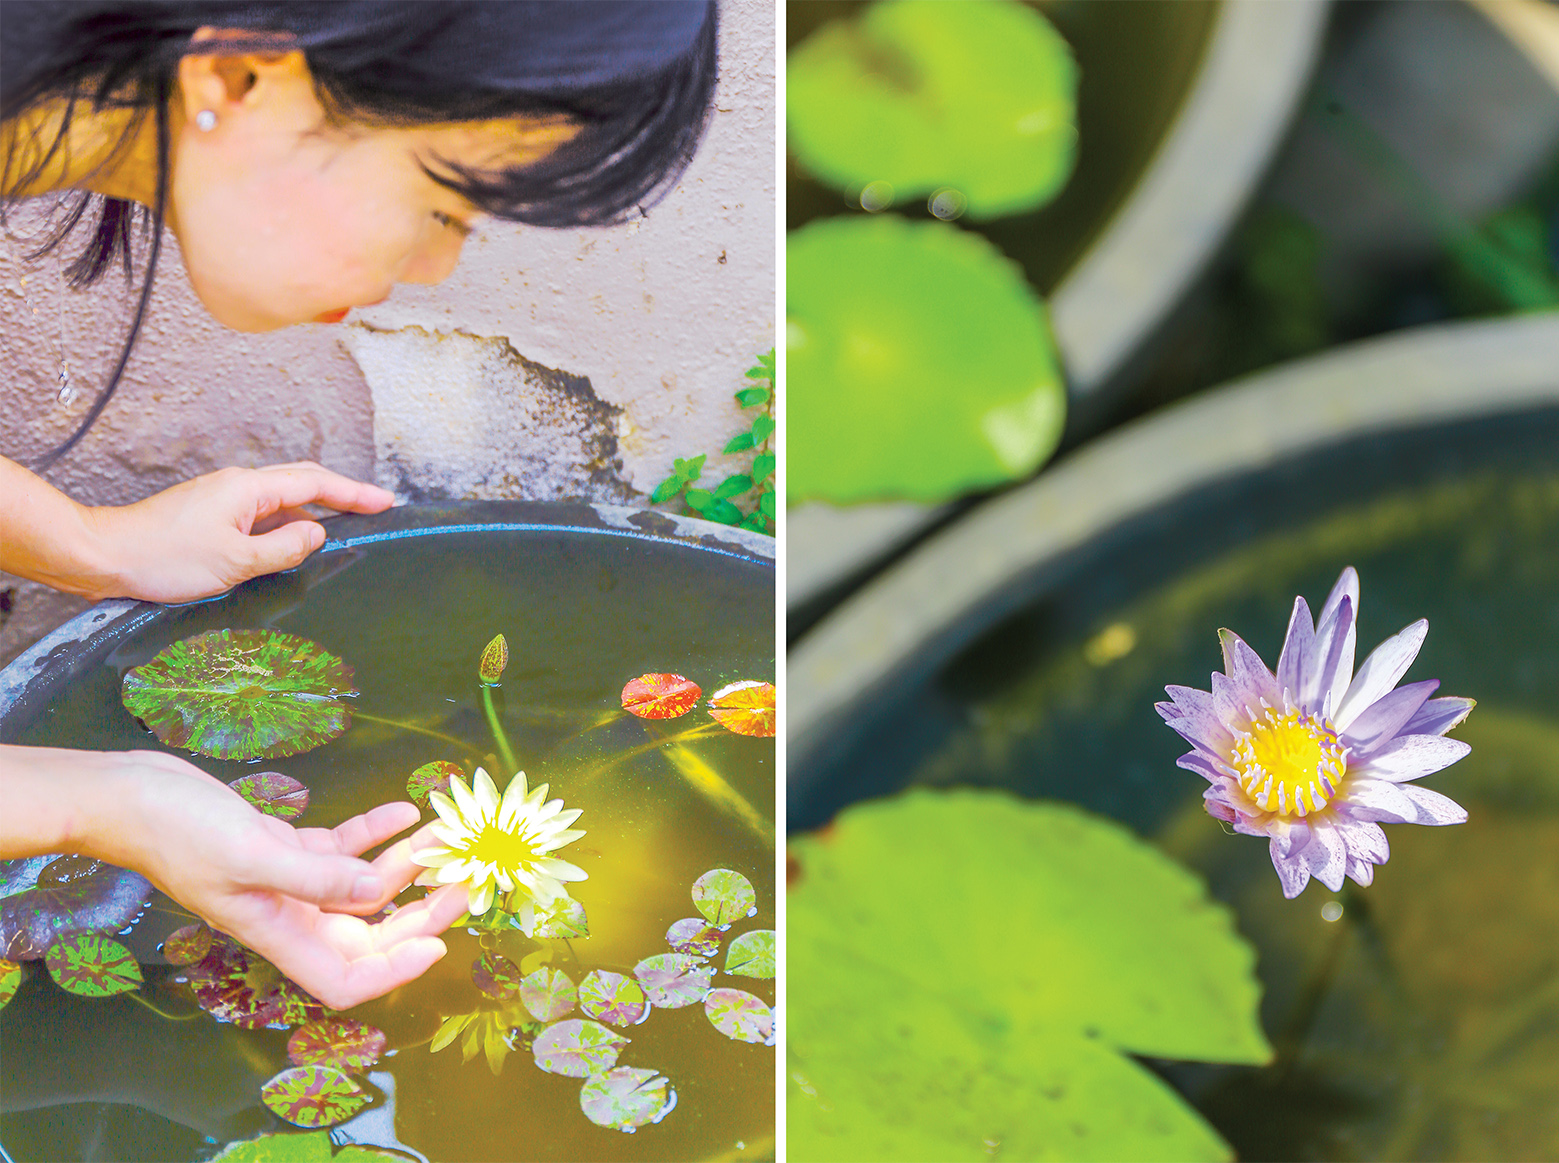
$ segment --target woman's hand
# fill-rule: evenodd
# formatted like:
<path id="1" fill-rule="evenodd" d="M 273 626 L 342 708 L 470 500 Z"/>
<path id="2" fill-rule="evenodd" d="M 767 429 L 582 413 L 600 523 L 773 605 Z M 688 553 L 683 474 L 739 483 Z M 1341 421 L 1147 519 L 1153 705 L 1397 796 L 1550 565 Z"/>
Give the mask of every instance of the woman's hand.
<path id="1" fill-rule="evenodd" d="M 332 1008 L 343 1009 L 381 995 L 425 972 L 446 950 L 438 935 L 464 912 L 466 898 L 462 885 L 440 890 L 371 925 L 358 914 L 374 914 L 409 884 L 415 872 L 397 846 L 371 865 L 357 857 L 418 821 L 418 811 L 408 802 L 382 805 L 333 829 L 296 828 L 258 811 L 229 787 L 176 756 L 150 751 L 111 753 L 0 747 L 0 782 L 7 807 L 0 837 L 0 855 L 11 856 L 70 850 L 137 871 L 203 920 L 262 954 L 292 980 Z"/>
<path id="2" fill-rule="evenodd" d="M 307 462 L 254 469 L 229 468 L 198 477 L 128 506 L 89 508 L 77 504 L 24 468 L 0 457 L 0 569 L 91 599 L 122 597 L 173 603 L 208 598 L 252 577 L 297 566 L 326 540 L 323 527 L 302 509 L 308 505 L 361 513 L 377 513 L 393 504 L 393 494 Z"/>

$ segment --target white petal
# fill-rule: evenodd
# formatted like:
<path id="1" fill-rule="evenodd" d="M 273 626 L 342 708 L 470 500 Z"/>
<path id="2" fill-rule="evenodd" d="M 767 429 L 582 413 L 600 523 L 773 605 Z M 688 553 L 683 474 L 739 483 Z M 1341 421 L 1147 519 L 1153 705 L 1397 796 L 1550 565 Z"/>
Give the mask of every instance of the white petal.
<path id="1" fill-rule="evenodd" d="M 441 821 L 453 828 L 462 828 L 466 826 L 458 806 L 449 796 L 442 792 L 436 790 L 429 793 L 429 803 Z"/>
<path id="2" fill-rule="evenodd" d="M 492 905 L 494 893 L 494 883 L 490 880 L 485 880 L 479 884 L 472 884 L 468 893 L 468 913 L 473 917 L 485 914 Z"/>
<path id="3" fill-rule="evenodd" d="M 453 848 L 460 849 L 468 848 L 475 840 L 475 833 L 463 826 L 451 826 L 440 820 L 429 825 L 430 832 L 445 844 Z"/>
<path id="4" fill-rule="evenodd" d="M 1466 810 L 1450 798 L 1427 788 L 1409 784 L 1400 786 L 1400 790 L 1413 801 L 1419 812 L 1418 823 L 1429 825 L 1448 825 L 1466 822 L 1468 816 Z"/>
<path id="5" fill-rule="evenodd" d="M 586 832 L 582 830 L 566 830 L 547 837 L 541 842 L 534 844 L 534 851 L 539 855 L 544 855 L 568 844 L 584 836 Z"/>
<path id="6" fill-rule="evenodd" d="M 1336 707 L 1333 717 L 1334 725 L 1340 730 L 1346 729 L 1358 715 L 1392 690 L 1405 673 L 1418 653 L 1427 634 L 1428 620 L 1420 619 L 1392 637 L 1385 640 L 1367 657 Z"/>
<path id="7" fill-rule="evenodd" d="M 1355 765 L 1350 764 L 1350 772 L 1399 783 L 1416 779 L 1444 769 L 1470 753 L 1470 745 L 1460 740 L 1437 735 L 1407 735 L 1398 737 L 1394 742 Z"/>
<path id="8" fill-rule="evenodd" d="M 572 864 L 562 860 L 553 858 L 543 858 L 530 862 L 530 866 L 540 874 L 561 881 L 580 881 L 588 879 L 588 873 Z"/>
<path id="9" fill-rule="evenodd" d="M 512 778 L 503 795 L 498 818 L 504 828 L 512 830 L 514 821 L 518 818 L 528 793 L 528 786 L 525 774 L 522 770 Z"/>
<path id="10" fill-rule="evenodd" d="M 445 847 L 431 847 L 410 852 L 410 858 L 413 863 L 423 867 L 434 868 L 441 867 L 460 857 L 460 853 L 453 849 Z"/>
<path id="11" fill-rule="evenodd" d="M 473 785 L 474 797 L 479 806 L 482 819 L 490 819 L 494 816 L 499 805 L 499 796 L 494 782 L 484 769 L 478 768 L 474 775 Z"/>
<path id="12" fill-rule="evenodd" d="M 1340 809 L 1353 819 L 1377 821 L 1387 823 L 1414 823 L 1418 821 L 1417 805 L 1405 794 L 1403 787 L 1389 781 L 1361 777 L 1349 778 Z"/>
<path id="13" fill-rule="evenodd" d="M 498 889 L 506 893 L 511 892 L 514 887 L 514 883 L 509 873 L 509 871 L 501 867 L 494 867 L 493 872 L 493 878 L 497 885 Z"/>
<path id="14" fill-rule="evenodd" d="M 437 879 L 440 884 L 446 884 L 459 883 L 470 879 L 475 870 L 472 862 L 468 860 L 458 860 L 444 865 L 437 870 Z"/>
<path id="15" fill-rule="evenodd" d="M 463 821 L 469 826 L 475 826 L 482 817 L 480 808 L 475 797 L 460 777 L 452 776 L 450 782 L 450 793 Z"/>

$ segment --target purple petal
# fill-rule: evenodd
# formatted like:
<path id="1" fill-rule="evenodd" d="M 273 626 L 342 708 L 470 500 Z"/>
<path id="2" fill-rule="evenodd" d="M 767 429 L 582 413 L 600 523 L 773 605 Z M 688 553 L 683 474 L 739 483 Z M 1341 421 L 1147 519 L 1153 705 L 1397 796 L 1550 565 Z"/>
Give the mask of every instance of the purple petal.
<path id="1" fill-rule="evenodd" d="M 1391 742 L 1439 685 L 1439 681 L 1430 679 L 1407 685 L 1392 691 L 1361 712 L 1341 735 L 1342 740 L 1349 748 L 1350 756 L 1357 760 L 1366 757 L 1373 751 Z"/>
<path id="2" fill-rule="evenodd" d="M 1325 619 L 1317 633 L 1313 650 L 1313 668 L 1308 662 L 1305 668 L 1305 696 L 1303 704 L 1307 710 L 1325 710 L 1330 714 L 1345 691 L 1351 679 L 1356 637 L 1353 600 L 1345 594 L 1333 613 Z"/>
<path id="3" fill-rule="evenodd" d="M 1389 845 L 1384 831 L 1373 821 L 1340 817 L 1335 825 L 1348 848 L 1350 859 L 1357 858 L 1372 864 L 1384 864 L 1389 858 Z"/>
<path id="4" fill-rule="evenodd" d="M 1465 809 L 1448 797 L 1427 788 L 1409 784 L 1400 786 L 1400 790 L 1413 801 L 1420 811 L 1418 823 L 1429 825 L 1448 825 L 1466 822 L 1468 815 Z"/>
<path id="5" fill-rule="evenodd" d="M 1222 723 L 1244 727 L 1250 720 L 1254 707 L 1247 705 L 1253 702 L 1249 694 L 1220 672 L 1211 675 L 1211 694 L 1214 704 L 1214 716 Z"/>
<path id="6" fill-rule="evenodd" d="M 1372 884 L 1375 866 L 1371 863 L 1361 859 L 1350 853 L 1347 862 L 1347 875 L 1363 887 Z"/>
<path id="7" fill-rule="evenodd" d="M 1337 728 L 1346 728 L 1363 712 L 1393 689 L 1416 657 L 1427 634 L 1428 620 L 1420 619 L 1382 643 L 1367 657 L 1336 707 L 1333 720 Z"/>
<path id="8" fill-rule="evenodd" d="M 1323 606 L 1318 619 L 1318 624 L 1324 623 L 1335 613 L 1344 597 L 1348 597 L 1353 607 L 1357 609 L 1359 598 L 1359 578 L 1353 567 L 1349 566 L 1343 570 Z"/>
<path id="9" fill-rule="evenodd" d="M 1312 652 L 1315 632 L 1312 618 L 1307 604 L 1302 596 L 1296 598 L 1290 621 L 1276 669 L 1276 685 L 1297 703 L 1301 695 L 1305 664 Z"/>
<path id="10" fill-rule="evenodd" d="M 1356 765 L 1349 763 L 1350 774 L 1357 774 L 1398 783 L 1416 779 L 1441 770 L 1458 761 L 1470 752 L 1470 745 L 1460 740 L 1434 735 L 1402 735 L 1396 737 L 1392 742 Z"/>
<path id="11" fill-rule="evenodd" d="M 1347 847 L 1338 831 L 1328 820 L 1317 820 L 1311 827 L 1311 841 L 1299 855 L 1308 865 L 1312 875 L 1334 892 L 1340 890 L 1346 871 Z"/>
<path id="12" fill-rule="evenodd" d="M 1410 734 L 1442 735 L 1462 722 L 1475 706 L 1475 700 L 1456 697 L 1445 697 L 1430 700 L 1404 724 L 1399 733 Z"/>
<path id="13" fill-rule="evenodd" d="M 1226 629 L 1220 629 L 1219 636 L 1223 651 L 1225 672 L 1236 685 L 1254 696 L 1250 701 L 1254 703 L 1259 698 L 1272 705 L 1277 705 L 1280 700 L 1280 694 L 1275 679 L 1257 653 L 1236 634 Z"/>
<path id="14" fill-rule="evenodd" d="M 1192 752 L 1181 756 L 1176 762 L 1177 766 L 1200 775 L 1211 782 L 1221 780 L 1226 777 L 1226 773 L 1219 768 L 1215 762 L 1208 757 L 1198 752 Z"/>
<path id="15" fill-rule="evenodd" d="M 1299 855 L 1285 856 L 1280 853 L 1280 839 L 1273 837 L 1269 846 L 1270 855 L 1275 869 L 1279 877 L 1284 896 L 1289 899 L 1297 897 L 1306 886 L 1310 877 L 1308 866 Z"/>
<path id="16" fill-rule="evenodd" d="M 1221 758 L 1229 754 L 1234 745 L 1234 737 L 1227 727 L 1209 711 L 1198 712 L 1167 720 L 1168 725 L 1189 742 L 1211 756 Z"/>
<path id="17" fill-rule="evenodd" d="M 1350 779 L 1345 801 L 1339 804 L 1339 813 L 1357 821 L 1375 821 L 1383 823 L 1443 824 L 1462 822 L 1466 817 L 1465 811 L 1448 798 L 1413 785 L 1402 785 L 1384 780 L 1363 778 Z M 1412 793 L 1425 792 L 1423 801 Z"/>
<path id="18" fill-rule="evenodd" d="M 1274 842 L 1279 844 L 1285 858 L 1295 856 L 1307 847 L 1311 838 L 1311 829 L 1308 824 L 1300 822 L 1292 822 L 1274 835 Z"/>

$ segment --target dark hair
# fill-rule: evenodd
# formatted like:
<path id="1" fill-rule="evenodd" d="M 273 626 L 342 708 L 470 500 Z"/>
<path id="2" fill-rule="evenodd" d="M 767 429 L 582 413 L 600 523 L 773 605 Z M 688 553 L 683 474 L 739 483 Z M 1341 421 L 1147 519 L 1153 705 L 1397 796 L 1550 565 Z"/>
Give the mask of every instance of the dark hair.
<path id="1" fill-rule="evenodd" d="M 131 329 L 108 383 L 72 436 L 45 458 L 44 468 L 69 451 L 95 421 L 117 386 L 145 316 L 166 212 L 169 159 L 168 109 L 180 58 L 189 54 L 302 49 L 323 106 L 332 119 L 377 125 L 410 125 L 534 116 L 564 116 L 580 127 L 571 140 L 539 161 L 511 170 L 481 173 L 434 158 L 428 174 L 494 216 L 539 226 L 564 227 L 613 224 L 641 214 L 671 188 L 691 158 L 709 118 L 715 82 L 717 17 L 714 0 L 585 0 L 563 4 L 549 0 L 125 0 L 5 0 L 0 9 L 0 121 L 10 121 L 35 105 L 64 98 L 66 109 L 52 142 L 14 142 L 4 164 L 0 189 L 20 189 L 43 173 L 62 147 L 76 103 L 141 110 L 126 139 L 149 113 L 155 120 L 158 163 L 155 203 L 149 208 L 83 191 L 32 258 L 49 252 L 97 208 L 92 238 L 66 270 L 72 287 L 91 285 L 119 258 L 131 278 L 130 242 L 137 219 L 152 234 L 147 267 Z M 191 44 L 193 32 L 205 26 L 256 34 Z M 16 155 L 29 149 L 32 157 L 22 172 L 13 172 Z"/>

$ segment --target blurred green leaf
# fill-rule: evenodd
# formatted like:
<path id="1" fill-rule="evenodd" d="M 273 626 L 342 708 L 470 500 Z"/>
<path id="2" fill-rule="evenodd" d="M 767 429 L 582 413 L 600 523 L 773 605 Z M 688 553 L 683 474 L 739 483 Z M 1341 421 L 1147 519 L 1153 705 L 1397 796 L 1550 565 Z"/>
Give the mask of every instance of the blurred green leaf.
<path id="1" fill-rule="evenodd" d="M 756 443 L 751 432 L 745 432 L 735 436 L 729 440 L 722 450 L 722 454 L 731 454 L 752 449 Z"/>
<path id="2" fill-rule="evenodd" d="M 771 519 L 776 516 L 776 506 L 775 491 L 771 488 L 759 496 L 758 507 L 759 511 Z"/>
<path id="3" fill-rule="evenodd" d="M 651 503 L 659 504 L 668 501 L 682 490 L 686 482 L 674 475 L 666 479 L 656 486 L 651 495 Z"/>
<path id="4" fill-rule="evenodd" d="M 753 420 L 750 430 L 755 445 L 766 441 L 772 434 L 775 428 L 775 423 L 771 416 L 765 414 L 757 417 Z"/>
<path id="5" fill-rule="evenodd" d="M 743 474 L 734 474 L 726 478 L 714 491 L 714 496 L 719 499 L 727 499 L 749 491 L 753 486 L 752 478 Z"/>
<path id="6" fill-rule="evenodd" d="M 741 408 L 747 408 L 766 404 L 771 396 L 768 388 L 750 388 L 739 391 L 734 395 Z"/>
<path id="7" fill-rule="evenodd" d="M 776 455 L 769 453 L 764 453 L 755 456 L 753 460 L 751 478 L 754 482 L 762 482 L 773 472 L 776 464 Z"/>
<path id="8" fill-rule="evenodd" d="M 696 512 L 702 514 L 713 504 L 715 499 L 713 493 L 706 489 L 688 489 L 684 497 L 687 505 Z"/>

